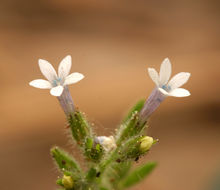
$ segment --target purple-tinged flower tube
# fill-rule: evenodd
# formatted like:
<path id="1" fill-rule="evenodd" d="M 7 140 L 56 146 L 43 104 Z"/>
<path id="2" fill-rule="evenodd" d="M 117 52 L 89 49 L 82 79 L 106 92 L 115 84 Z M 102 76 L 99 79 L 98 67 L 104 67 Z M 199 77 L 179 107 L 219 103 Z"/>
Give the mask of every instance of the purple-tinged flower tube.
<path id="1" fill-rule="evenodd" d="M 142 109 L 139 116 L 139 120 L 143 123 L 145 123 L 152 113 L 158 108 L 161 103 L 166 97 L 166 96 L 159 91 L 158 88 L 155 88 L 152 92 L 151 94 L 146 101 L 143 108 Z"/>
<path id="2" fill-rule="evenodd" d="M 159 106 L 164 99 L 168 96 L 181 97 L 185 97 L 190 95 L 190 92 L 187 90 L 182 88 L 178 88 L 187 82 L 190 76 L 190 73 L 186 72 L 182 72 L 177 74 L 169 81 L 171 75 L 172 67 L 170 62 L 168 58 L 166 58 L 162 63 L 160 68 L 160 72 L 158 75 L 157 71 L 153 68 L 148 68 L 148 72 L 151 78 L 156 85 L 156 87 L 152 92 L 151 94 L 145 103 L 144 106 L 141 111 L 139 117 L 141 123 L 145 123 L 150 116 Z"/>
<path id="3" fill-rule="evenodd" d="M 48 80 L 41 79 L 37 79 L 30 82 L 29 85 L 35 87 L 35 88 L 46 89 L 50 89 L 50 91 L 51 95 L 56 96 L 58 99 L 62 108 L 67 116 L 74 111 L 74 106 L 73 101 L 68 88 L 68 85 L 73 84 L 78 82 L 84 78 L 84 75 L 80 73 L 76 72 L 69 74 L 72 65 L 72 61 L 71 56 L 67 55 L 60 63 L 58 69 L 58 75 L 52 65 L 47 61 L 45 60 L 39 59 L 39 66 L 42 73 L 45 77 Z"/>
<path id="4" fill-rule="evenodd" d="M 69 90 L 67 86 L 65 86 L 62 94 L 60 94 L 62 95 L 57 97 L 61 106 L 63 110 L 67 116 L 72 113 L 74 112 L 74 104 L 72 98 L 72 97 Z"/>

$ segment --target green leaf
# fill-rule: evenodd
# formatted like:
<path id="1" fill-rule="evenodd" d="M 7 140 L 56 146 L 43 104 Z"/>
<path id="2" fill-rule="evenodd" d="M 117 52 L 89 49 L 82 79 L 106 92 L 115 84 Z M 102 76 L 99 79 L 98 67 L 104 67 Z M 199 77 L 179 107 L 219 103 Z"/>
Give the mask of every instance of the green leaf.
<path id="1" fill-rule="evenodd" d="M 139 119 L 138 114 L 139 114 L 138 112 L 134 112 L 132 116 L 126 123 L 121 126 L 117 134 L 116 139 L 117 145 L 119 145 L 128 139 L 132 137 L 138 136 L 142 135 L 144 130 L 147 126 L 147 125 L 139 123 Z"/>
<path id="2" fill-rule="evenodd" d="M 108 154 L 105 158 L 105 159 L 102 160 L 99 166 L 101 174 L 105 169 L 106 169 L 108 165 L 109 165 L 113 162 L 117 160 L 118 156 L 118 148 L 116 148 L 116 149 Z"/>
<path id="3" fill-rule="evenodd" d="M 86 141 L 85 145 L 86 149 L 92 149 L 93 145 L 93 139 L 91 138 L 87 138 Z"/>
<path id="4" fill-rule="evenodd" d="M 51 149 L 51 154 L 54 159 L 56 162 L 56 163 L 62 172 L 64 170 L 74 172 L 72 173 L 76 173 L 76 174 L 81 172 L 81 170 L 78 164 L 74 159 L 72 156 L 71 156 L 66 152 L 60 148 L 56 147 L 55 147 Z"/>
<path id="5" fill-rule="evenodd" d="M 56 184 L 62 186 L 63 186 L 62 181 L 62 179 L 60 177 L 58 180 L 57 178 Z"/>
<path id="6" fill-rule="evenodd" d="M 95 149 L 99 152 L 101 151 L 101 149 L 100 144 L 97 144 Z"/>
<path id="7" fill-rule="evenodd" d="M 91 181 L 95 179 L 93 178 L 96 178 L 97 172 L 95 168 L 91 168 L 88 172 L 86 176 L 87 181 Z"/>
<path id="8" fill-rule="evenodd" d="M 68 121 L 72 134 L 73 138 L 76 140 L 77 144 L 83 147 L 85 143 L 84 143 L 87 138 L 91 138 L 93 136 L 92 133 L 91 127 L 85 117 L 84 114 L 78 111 L 76 111 L 71 115 L 69 116 Z"/>
<path id="9" fill-rule="evenodd" d="M 95 137 L 94 136 L 92 132 L 92 129 L 83 113 L 79 112 L 80 111 L 76 111 L 71 115 L 69 116 L 68 120 L 72 135 L 73 138 L 82 149 L 87 160 L 98 163 L 103 155 L 103 151 L 100 146 L 100 145 L 94 142 Z"/>
<path id="10" fill-rule="evenodd" d="M 107 178 L 108 180 L 109 185 L 111 188 L 112 189 L 118 189 L 117 187 L 121 180 L 125 178 L 129 171 L 131 167 L 131 163 L 130 161 L 120 162 L 114 161 L 116 162 L 111 163 L 105 171 L 104 174 L 104 178 Z"/>
<path id="11" fill-rule="evenodd" d="M 122 186 L 125 188 L 127 188 L 136 184 L 139 182 L 151 173 L 154 168 L 155 168 L 157 164 L 154 162 L 148 162 L 148 163 L 136 169 L 127 176 L 129 177 L 125 177 L 127 178 L 122 182 Z"/>
<path id="12" fill-rule="evenodd" d="M 144 154 L 140 150 L 140 142 L 141 144 L 140 140 L 144 137 L 140 136 L 136 136 L 138 137 L 132 137 L 127 140 L 119 147 L 119 151 L 120 153 L 118 158 L 122 161 L 128 160 L 131 159 L 133 160 L 140 156 Z"/>
<path id="13" fill-rule="evenodd" d="M 142 99 L 138 101 L 135 105 L 135 106 L 132 107 L 125 118 L 124 117 L 123 123 L 126 123 L 132 116 L 134 112 L 139 112 L 143 107 L 145 102 L 146 101 Z"/>
<path id="14" fill-rule="evenodd" d="M 100 190 L 109 190 L 107 188 L 101 187 L 100 186 Z"/>
<path id="15" fill-rule="evenodd" d="M 142 125 L 139 121 L 139 113 L 142 108 L 144 105 L 144 100 L 141 100 L 137 102 L 137 103 L 131 110 L 125 118 L 122 123 L 118 131 L 117 130 L 116 139 L 117 144 L 120 144 L 125 140 L 131 137 L 135 136 L 140 135 L 146 126 L 144 122 Z"/>

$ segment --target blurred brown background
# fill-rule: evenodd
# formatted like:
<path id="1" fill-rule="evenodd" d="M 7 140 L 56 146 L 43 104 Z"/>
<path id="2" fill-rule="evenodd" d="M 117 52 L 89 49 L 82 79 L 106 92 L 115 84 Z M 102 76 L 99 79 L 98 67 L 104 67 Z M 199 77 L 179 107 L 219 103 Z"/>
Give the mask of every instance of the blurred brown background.
<path id="1" fill-rule="evenodd" d="M 0 0 L 0 67 L 1 71 L 0 116 L 0 164 L 1 170 L 0 174 L 1 190 L 47 190 L 56 188 L 55 181 L 58 174 L 53 164 L 48 151 L 55 144 L 70 149 L 65 130 L 65 117 L 56 99 L 49 95 L 49 90 L 39 90 L 28 86 L 28 81 L 42 77 L 37 64 L 38 57 L 49 61 L 57 68 L 59 61 L 68 54 L 72 55 L 73 62 L 72 71 L 82 72 L 86 77 L 83 81 L 70 87 L 71 92 L 75 102 L 89 117 L 96 125 L 96 130 L 99 135 L 111 135 L 128 108 L 140 98 L 147 97 L 155 86 L 147 74 L 147 67 L 155 67 L 158 71 L 161 62 L 165 57 L 169 57 L 173 65 L 173 74 L 182 71 L 192 72 L 192 76 L 189 81 L 184 87 L 190 91 L 192 95 L 187 98 L 168 98 L 153 115 L 149 135 L 160 139 L 160 143 L 154 147 L 148 156 L 140 161 L 155 160 L 159 162 L 159 166 L 149 178 L 133 189 L 139 190 L 143 189 L 156 190 L 210 190 L 213 179 L 220 169 L 220 89 L 219 85 L 220 63 L 220 3 L 216 0 L 170 0 L 166 1 L 160 0 L 95 1 L 53 0 Z"/>

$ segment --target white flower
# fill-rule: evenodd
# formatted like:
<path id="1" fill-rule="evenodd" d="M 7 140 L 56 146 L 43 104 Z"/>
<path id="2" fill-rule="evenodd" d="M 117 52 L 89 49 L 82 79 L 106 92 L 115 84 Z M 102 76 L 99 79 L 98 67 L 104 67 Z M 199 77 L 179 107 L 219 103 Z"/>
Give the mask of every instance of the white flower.
<path id="1" fill-rule="evenodd" d="M 100 143 L 103 147 L 106 152 L 108 152 L 116 148 L 117 146 L 115 142 L 115 140 L 113 136 L 108 137 L 104 136 L 98 136 L 100 137 L 96 137 L 97 144 L 98 143 Z"/>
<path id="2" fill-rule="evenodd" d="M 157 87 L 160 91 L 162 93 L 167 96 L 184 97 L 191 95 L 189 94 L 191 93 L 187 90 L 182 88 L 178 88 L 187 82 L 190 76 L 190 73 L 186 72 L 181 72 L 177 74 L 169 81 L 171 74 L 171 64 L 168 58 L 166 58 L 162 63 L 160 69 L 160 73 L 158 74 L 156 70 L 153 68 L 148 68 L 148 71 L 151 78 L 157 86 Z"/>
<path id="3" fill-rule="evenodd" d="M 49 62 L 45 60 L 39 59 L 39 66 L 42 73 L 48 80 L 38 79 L 32 81 L 28 84 L 30 85 L 37 88 L 44 89 L 51 89 L 50 91 L 51 95 L 56 96 L 61 96 L 62 93 L 65 85 L 69 85 L 78 82 L 84 78 L 84 75 L 81 74 L 77 72 L 70 74 L 69 74 L 71 67 L 72 63 L 71 56 L 67 55 L 60 63 L 58 69 L 58 75 L 53 67 Z"/>

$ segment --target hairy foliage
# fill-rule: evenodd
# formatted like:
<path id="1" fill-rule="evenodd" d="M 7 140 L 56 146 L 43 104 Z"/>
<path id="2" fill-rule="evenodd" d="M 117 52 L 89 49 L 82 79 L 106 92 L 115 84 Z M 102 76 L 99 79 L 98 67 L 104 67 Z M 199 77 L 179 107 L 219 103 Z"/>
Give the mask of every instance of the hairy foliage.
<path id="1" fill-rule="evenodd" d="M 138 183 L 147 176 L 153 170 L 156 165 L 154 162 L 150 162 L 143 165 L 136 169 L 132 169 L 132 164 L 135 162 L 148 152 L 148 147 L 141 148 L 147 143 L 143 143 L 144 135 L 144 129 L 148 126 L 144 123 L 142 125 L 139 121 L 139 113 L 143 107 L 145 101 L 141 100 L 130 111 L 122 122 L 114 137 L 117 146 L 111 149 L 106 149 L 102 143 L 98 141 L 96 136 L 92 131 L 91 126 L 84 115 L 77 110 L 68 116 L 68 123 L 73 139 L 79 147 L 83 154 L 88 167 L 86 171 L 82 170 L 76 160 L 61 148 L 55 147 L 51 149 L 51 154 L 62 175 L 58 179 L 56 184 L 60 186 L 61 190 L 115 190 L 122 190 Z M 148 143 L 149 149 L 152 145 Z"/>

